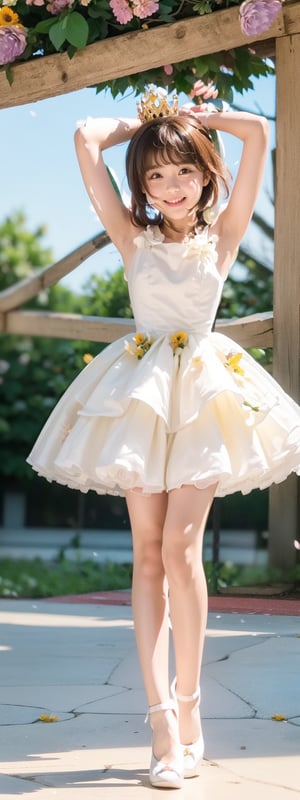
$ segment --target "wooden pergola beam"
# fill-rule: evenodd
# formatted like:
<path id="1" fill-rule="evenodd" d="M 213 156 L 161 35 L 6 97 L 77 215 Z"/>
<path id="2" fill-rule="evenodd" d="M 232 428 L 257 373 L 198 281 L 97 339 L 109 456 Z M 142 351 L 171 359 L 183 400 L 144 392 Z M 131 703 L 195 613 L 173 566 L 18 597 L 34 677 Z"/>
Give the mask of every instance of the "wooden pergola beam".
<path id="1" fill-rule="evenodd" d="M 90 257 L 111 242 L 107 232 L 103 231 L 91 238 L 64 257 L 49 267 L 35 271 L 32 275 L 0 292 L 0 314 L 16 308 L 24 304 L 44 290 L 55 284 Z"/>
<path id="2" fill-rule="evenodd" d="M 300 34 L 276 41 L 277 80 L 277 119 L 275 249 L 274 284 L 274 328 L 273 373 L 277 380 L 296 402 L 300 404 L 300 279 L 299 260 L 300 246 L 299 201 L 300 164 L 299 133 L 300 85 L 298 80 L 300 60 Z M 300 539 L 300 490 L 299 479 L 293 473 L 287 480 L 270 488 L 270 504 L 269 527 L 270 531 L 269 554 L 271 565 L 292 568 L 296 562 L 297 553 L 293 542 Z"/>
<path id="3" fill-rule="evenodd" d="M 62 338 L 76 340 L 84 340 L 105 343 L 109 343 L 120 337 L 134 332 L 135 328 L 133 319 L 128 319 L 101 317 L 43 311 L 28 311 L 16 310 L 0 316 L 0 333 L 19 334 L 31 336 Z M 235 320 L 217 320 L 215 327 L 216 331 L 230 337 L 244 348 L 255 347 L 267 348 L 273 346 L 273 312 L 266 312 Z"/>
<path id="4" fill-rule="evenodd" d="M 38 57 L 12 66 L 13 84 L 9 86 L 4 69 L 0 69 L 0 108 L 4 108 L 32 102 L 77 90 L 124 76 L 172 63 L 251 44 L 255 41 L 263 41 L 300 32 L 300 3 L 296 3 L 285 5 L 271 27 L 260 36 L 246 37 L 241 32 L 238 9 L 232 8 L 213 13 L 214 26 L 211 22 L 211 15 L 196 16 L 170 24 L 108 38 L 91 45 L 76 53 L 71 61 L 66 53 L 60 53 L 49 56 Z"/>

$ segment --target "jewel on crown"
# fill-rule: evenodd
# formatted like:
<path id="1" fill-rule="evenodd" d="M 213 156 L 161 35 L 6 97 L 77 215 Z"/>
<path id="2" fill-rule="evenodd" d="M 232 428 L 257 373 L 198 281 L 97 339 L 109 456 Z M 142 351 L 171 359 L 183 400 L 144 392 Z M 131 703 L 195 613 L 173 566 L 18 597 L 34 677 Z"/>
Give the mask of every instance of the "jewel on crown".
<path id="1" fill-rule="evenodd" d="M 138 116 L 142 123 L 154 120 L 166 116 L 178 114 L 178 97 L 175 93 L 172 98 L 172 103 L 169 101 L 167 91 L 163 88 L 157 87 L 153 84 L 149 84 L 137 105 Z"/>

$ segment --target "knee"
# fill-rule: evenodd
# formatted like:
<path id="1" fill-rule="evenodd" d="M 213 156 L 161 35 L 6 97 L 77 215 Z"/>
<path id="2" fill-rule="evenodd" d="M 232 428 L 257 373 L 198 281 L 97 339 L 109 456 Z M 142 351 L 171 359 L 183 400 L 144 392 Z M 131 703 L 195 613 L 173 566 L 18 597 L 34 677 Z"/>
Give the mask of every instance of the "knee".
<path id="1" fill-rule="evenodd" d="M 177 532 L 173 530 L 171 535 L 166 531 L 163 539 L 162 556 L 165 571 L 170 585 L 174 584 L 183 589 L 188 588 L 202 567 L 201 553 L 196 554 L 195 549 L 191 543 L 186 541 L 182 531 Z"/>
<path id="2" fill-rule="evenodd" d="M 164 568 L 162 558 L 162 553 L 161 538 L 155 538 L 145 536 L 142 542 L 135 543 L 134 550 L 134 570 L 139 572 L 139 574 L 143 579 L 153 581 L 153 580 L 162 578 L 164 574 Z"/>

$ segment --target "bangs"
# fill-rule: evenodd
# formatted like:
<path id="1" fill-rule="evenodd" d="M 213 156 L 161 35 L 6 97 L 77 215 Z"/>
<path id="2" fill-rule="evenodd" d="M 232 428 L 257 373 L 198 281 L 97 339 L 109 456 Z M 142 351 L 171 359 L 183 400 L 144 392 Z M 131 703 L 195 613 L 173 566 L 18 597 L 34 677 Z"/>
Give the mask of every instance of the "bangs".
<path id="1" fill-rule="evenodd" d="M 179 130 L 174 126 L 169 124 L 164 126 L 162 125 L 153 130 L 146 130 L 143 137 L 143 148 L 141 148 L 139 163 L 140 175 L 144 177 L 146 171 L 154 166 L 166 165 L 170 163 L 178 164 L 185 163 L 199 163 L 199 155 L 197 152 L 192 139 Z"/>

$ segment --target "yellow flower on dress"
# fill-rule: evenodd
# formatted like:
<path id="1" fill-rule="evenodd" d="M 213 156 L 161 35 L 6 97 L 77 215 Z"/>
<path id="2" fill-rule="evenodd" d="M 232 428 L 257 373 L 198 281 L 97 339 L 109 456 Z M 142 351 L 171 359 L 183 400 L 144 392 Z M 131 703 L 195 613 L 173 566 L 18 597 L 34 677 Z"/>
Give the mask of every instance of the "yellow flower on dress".
<path id="1" fill-rule="evenodd" d="M 89 353 L 85 353 L 82 358 L 85 364 L 89 364 L 92 361 L 94 357 Z"/>
<path id="2" fill-rule="evenodd" d="M 132 337 L 132 342 L 125 340 L 124 348 L 126 352 L 135 357 L 140 361 L 148 351 L 153 343 L 155 339 L 144 333 L 138 332 Z"/>
<path id="3" fill-rule="evenodd" d="M 272 716 L 272 720 L 282 722 L 282 721 L 286 721 L 286 717 L 283 715 L 279 714 L 275 714 Z"/>
<path id="4" fill-rule="evenodd" d="M 59 717 L 55 715 L 52 714 L 50 715 L 44 713 L 42 714 L 41 714 L 39 718 L 41 722 L 51 723 L 59 721 Z"/>
<path id="5" fill-rule="evenodd" d="M 19 15 L 13 11 L 7 6 L 3 6 L 0 10 L 0 26 L 5 26 L 5 27 L 13 25 L 17 25 L 19 22 Z"/>
<path id="6" fill-rule="evenodd" d="M 183 349 L 188 344 L 189 338 L 188 334 L 184 331 L 178 331 L 171 335 L 170 340 L 170 345 L 173 351 L 173 354 L 175 354 L 178 348 Z"/>
<path id="7" fill-rule="evenodd" d="M 226 358 L 225 365 L 228 369 L 240 375 L 244 375 L 245 373 L 244 369 L 240 366 L 240 362 L 242 357 L 243 357 L 243 353 L 239 352 L 235 353 L 230 353 L 226 356 L 224 357 Z"/>
<path id="8" fill-rule="evenodd" d="M 136 347 L 142 346 L 146 338 L 144 333 L 136 333 L 134 337 L 133 336 L 136 345 L 138 346 Z"/>

